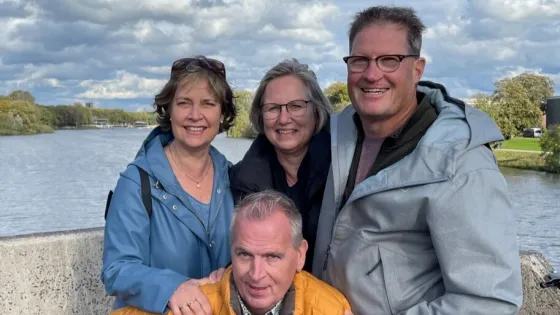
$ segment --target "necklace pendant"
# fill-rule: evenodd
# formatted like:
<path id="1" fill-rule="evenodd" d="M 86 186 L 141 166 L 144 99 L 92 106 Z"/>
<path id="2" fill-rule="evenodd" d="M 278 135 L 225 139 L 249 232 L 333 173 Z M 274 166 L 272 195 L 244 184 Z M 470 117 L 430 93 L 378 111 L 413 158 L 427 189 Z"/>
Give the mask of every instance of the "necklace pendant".
<path id="1" fill-rule="evenodd" d="M 197 188 L 200 189 L 200 185 L 201 184 L 197 183 Z"/>

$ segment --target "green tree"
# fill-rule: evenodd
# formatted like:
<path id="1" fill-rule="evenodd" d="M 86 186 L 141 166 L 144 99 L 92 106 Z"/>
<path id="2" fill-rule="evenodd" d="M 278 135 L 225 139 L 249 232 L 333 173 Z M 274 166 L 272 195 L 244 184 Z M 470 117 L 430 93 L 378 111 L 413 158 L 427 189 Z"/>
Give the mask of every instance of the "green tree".
<path id="1" fill-rule="evenodd" d="M 548 129 L 544 131 L 543 135 L 540 140 L 540 144 L 543 151 L 543 155 L 545 160 L 545 164 L 550 172 L 560 173 L 560 124 L 556 125 L 551 125 Z"/>
<path id="2" fill-rule="evenodd" d="M 554 93 L 554 81 L 547 76 L 529 73 L 523 73 L 511 79 L 520 83 L 527 92 L 529 97 L 530 101 L 540 107 L 543 112 L 546 111 L 546 106 L 547 98 L 551 97 Z"/>
<path id="3" fill-rule="evenodd" d="M 473 107 L 475 107 L 486 113 L 495 121 L 505 138 L 509 139 L 513 137 L 518 133 L 515 126 L 513 124 L 510 115 L 506 112 L 508 112 L 508 106 L 500 102 L 495 102 L 492 96 L 482 93 L 478 93 L 472 96 L 473 100 Z"/>
<path id="4" fill-rule="evenodd" d="M 228 131 L 227 136 L 233 138 L 251 138 L 253 134 L 252 131 L 248 112 L 243 109 L 238 112 L 234 124 Z"/>
<path id="5" fill-rule="evenodd" d="M 37 105 L 36 104 L 39 117 L 39 119 L 40 123 L 47 126 L 54 127 L 56 126 L 56 113 L 52 110 L 53 106 L 47 106 Z"/>
<path id="6" fill-rule="evenodd" d="M 351 103 L 348 93 L 347 84 L 343 82 L 335 82 L 329 86 L 323 91 L 325 95 L 329 100 L 333 106 L 335 112 L 341 111 L 343 109 Z"/>
<path id="7" fill-rule="evenodd" d="M 251 104 L 252 106 L 253 95 L 250 91 L 246 90 L 241 90 L 243 91 L 234 91 L 235 103 L 237 111 L 238 110 L 244 110 L 248 112 L 250 112 Z"/>
<path id="8" fill-rule="evenodd" d="M 538 104 L 531 101 L 528 91 L 524 88 L 522 84 L 513 78 L 507 78 L 496 82 L 496 92 L 494 93 L 493 102 L 497 103 L 501 107 L 498 115 L 506 117 L 500 117 L 500 120 L 508 121 L 515 129 L 515 134 L 519 134 L 526 128 L 540 126 L 542 118 L 542 113 Z"/>
<path id="9" fill-rule="evenodd" d="M 487 113 L 491 116 L 493 116 L 489 113 L 496 111 L 497 107 L 492 101 L 492 96 L 484 93 L 477 93 L 471 96 L 473 100 L 473 107 L 477 108 Z"/>
<path id="10" fill-rule="evenodd" d="M 250 121 L 250 110 L 252 102 L 253 96 L 250 91 L 243 90 L 243 91 L 234 91 L 236 109 L 237 111 L 236 120 L 235 118 L 234 124 L 227 133 L 228 137 L 237 138 L 241 137 L 248 138 L 252 138 L 256 135 L 253 132 L 252 127 Z"/>
<path id="11" fill-rule="evenodd" d="M 14 91 L 9 94 L 9 98 L 13 100 L 24 101 L 31 103 L 31 104 L 35 104 L 35 99 L 30 92 L 21 90 L 18 90 Z"/>
<path id="12" fill-rule="evenodd" d="M 40 108 L 37 106 L 26 101 L 12 100 L 4 100 L 0 102 L 0 133 L 9 135 L 14 134 L 32 134 L 42 132 L 52 132 L 52 128 L 43 124 L 39 119 L 40 113 L 39 115 Z"/>

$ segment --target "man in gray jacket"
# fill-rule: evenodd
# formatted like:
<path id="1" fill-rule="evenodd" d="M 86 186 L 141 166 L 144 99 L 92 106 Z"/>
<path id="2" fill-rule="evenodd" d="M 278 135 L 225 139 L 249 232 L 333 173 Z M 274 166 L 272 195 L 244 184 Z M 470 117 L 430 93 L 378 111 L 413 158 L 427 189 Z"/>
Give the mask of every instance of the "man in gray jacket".
<path id="1" fill-rule="evenodd" d="M 444 87 L 436 83 L 420 81 L 425 67 L 425 59 L 420 56 L 422 32 L 426 28 L 412 9 L 393 7 L 373 7 L 357 13 L 349 31 L 350 56 L 344 58 L 348 69 L 348 91 L 353 104 L 331 119 L 332 161 L 320 218 L 313 268 L 314 274 L 342 291 L 348 299 L 355 314 L 444 315 L 496 315 L 517 314 L 522 302 L 521 272 L 516 237 L 516 222 L 505 180 L 488 145 L 504 138 L 495 123 L 485 114 L 449 96 Z"/>

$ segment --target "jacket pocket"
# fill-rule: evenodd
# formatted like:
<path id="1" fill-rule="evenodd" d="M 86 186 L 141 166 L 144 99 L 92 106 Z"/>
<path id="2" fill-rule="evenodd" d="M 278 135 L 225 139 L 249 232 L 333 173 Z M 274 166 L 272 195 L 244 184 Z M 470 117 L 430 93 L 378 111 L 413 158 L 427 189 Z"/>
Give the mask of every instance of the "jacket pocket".
<path id="1" fill-rule="evenodd" d="M 383 304 L 382 309 L 386 312 L 395 313 L 391 305 L 389 298 L 389 294 L 387 288 L 387 280 L 385 277 L 385 270 L 390 267 L 383 261 L 380 250 L 380 246 L 375 246 L 374 250 L 375 254 L 370 253 L 369 255 L 371 258 L 368 265 L 366 265 L 367 269 L 365 274 L 366 278 L 365 279 L 369 284 L 371 292 L 372 290 L 370 299 L 377 300 L 379 304 Z"/>
<path id="2" fill-rule="evenodd" d="M 388 302 L 393 313 L 399 313 L 415 305 L 424 301 L 429 302 L 427 299 L 443 287 L 437 260 L 433 251 L 409 253 L 404 255 L 383 247 L 379 247 L 380 259 L 386 267 L 382 270 L 384 279 Z"/>
<path id="3" fill-rule="evenodd" d="M 366 242 L 359 236 L 355 234 L 345 241 L 333 247 L 331 251 L 333 264 L 329 263 L 327 272 L 330 278 L 334 280 L 332 284 L 344 294 L 350 303 L 354 314 L 369 314 L 374 310 L 379 314 L 392 314 L 386 290 L 385 284 L 384 271 L 385 265 L 381 258 L 378 245 Z"/>

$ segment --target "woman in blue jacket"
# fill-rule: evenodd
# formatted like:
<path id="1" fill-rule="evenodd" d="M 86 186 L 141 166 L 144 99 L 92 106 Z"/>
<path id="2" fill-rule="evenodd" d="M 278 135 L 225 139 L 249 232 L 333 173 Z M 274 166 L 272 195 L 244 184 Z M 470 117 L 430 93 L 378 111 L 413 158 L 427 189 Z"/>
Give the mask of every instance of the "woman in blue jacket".
<path id="1" fill-rule="evenodd" d="M 176 315 L 193 312 L 198 315 L 210 306 L 198 287 L 199 283 L 213 271 L 225 266 L 230 262 L 229 239 L 229 227 L 234 206 L 229 186 L 228 169 L 230 165 L 226 158 L 212 146 L 211 142 L 219 132 L 226 131 L 231 126 L 236 114 L 232 90 L 227 82 L 224 64 L 216 60 L 199 56 L 175 61 L 172 66 L 170 79 L 155 99 L 158 125 L 144 142 L 135 159 L 120 175 L 108 210 L 105 230 L 102 277 L 108 295 L 116 296 L 114 309 L 129 305 L 154 313 L 164 313 L 170 310 Z M 142 200 L 141 174 L 143 170 L 149 177 L 153 210 L 150 216 Z"/>

